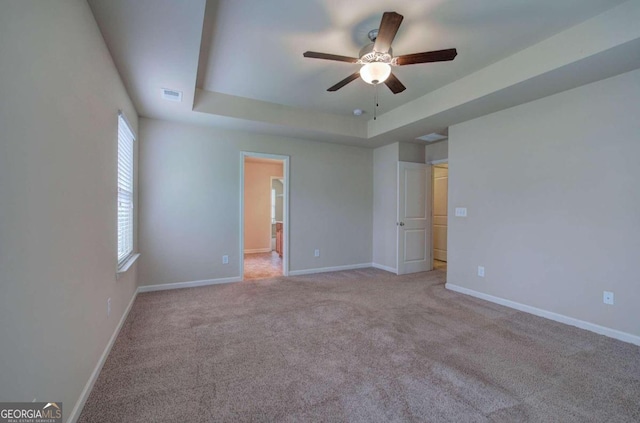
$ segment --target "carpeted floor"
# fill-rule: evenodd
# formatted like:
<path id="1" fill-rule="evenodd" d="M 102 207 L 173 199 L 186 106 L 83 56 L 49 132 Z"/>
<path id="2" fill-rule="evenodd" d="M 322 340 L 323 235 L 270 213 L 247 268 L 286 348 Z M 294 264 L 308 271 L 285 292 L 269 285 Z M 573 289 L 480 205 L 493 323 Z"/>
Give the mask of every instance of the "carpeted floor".
<path id="1" fill-rule="evenodd" d="M 445 290 L 444 272 L 436 271 L 399 277 L 376 269 L 359 270 L 139 294 L 80 417 L 80 422 L 206 422 L 211 421 L 346 422 L 411 421 L 452 422 L 636 422 L 640 420 L 640 348 L 585 331 Z"/>
<path id="2" fill-rule="evenodd" d="M 275 251 L 273 251 L 266 253 L 260 253 L 244 254 L 244 280 L 264 279 L 282 276 L 282 260 Z"/>

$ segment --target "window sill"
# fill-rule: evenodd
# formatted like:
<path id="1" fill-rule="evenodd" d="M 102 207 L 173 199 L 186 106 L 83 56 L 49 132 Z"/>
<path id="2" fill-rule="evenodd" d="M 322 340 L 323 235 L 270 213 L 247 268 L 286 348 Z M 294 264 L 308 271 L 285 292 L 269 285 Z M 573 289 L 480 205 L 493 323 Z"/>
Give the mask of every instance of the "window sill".
<path id="1" fill-rule="evenodd" d="M 129 259 L 124 262 L 118 269 L 116 275 L 116 279 L 118 279 L 122 277 L 136 261 L 140 256 L 140 253 L 133 253 L 129 258 Z"/>

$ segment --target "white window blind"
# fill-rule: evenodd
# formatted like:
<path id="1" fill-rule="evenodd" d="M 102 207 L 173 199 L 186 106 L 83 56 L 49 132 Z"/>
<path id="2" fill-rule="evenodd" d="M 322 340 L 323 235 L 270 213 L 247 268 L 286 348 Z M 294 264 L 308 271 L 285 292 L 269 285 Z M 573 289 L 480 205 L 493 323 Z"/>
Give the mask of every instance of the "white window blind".
<path id="1" fill-rule="evenodd" d="M 124 115 L 120 112 L 118 118 L 118 168 L 117 191 L 117 199 L 118 221 L 117 225 L 118 247 L 118 265 L 119 267 L 130 257 L 133 252 L 134 215 L 133 210 L 134 186 L 134 143 L 135 137 Z"/>

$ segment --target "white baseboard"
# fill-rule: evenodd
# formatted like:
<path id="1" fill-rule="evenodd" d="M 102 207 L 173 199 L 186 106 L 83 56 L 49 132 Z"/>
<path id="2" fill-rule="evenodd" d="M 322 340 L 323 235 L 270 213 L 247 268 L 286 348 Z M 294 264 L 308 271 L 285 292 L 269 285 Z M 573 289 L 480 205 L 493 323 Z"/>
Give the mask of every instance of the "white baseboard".
<path id="1" fill-rule="evenodd" d="M 139 293 L 176 289 L 197 287 L 211 285 L 238 282 L 242 281 L 240 277 L 229 277 L 227 278 L 223 278 L 204 280 L 163 284 L 151 285 L 145 285 L 137 287 Z"/>
<path id="2" fill-rule="evenodd" d="M 273 250 L 270 248 L 263 248 L 259 249 L 245 249 L 244 252 L 246 254 L 265 253 L 270 252 Z"/>
<path id="3" fill-rule="evenodd" d="M 396 268 L 392 268 L 392 267 L 379 264 L 375 263 L 372 263 L 372 267 L 396 274 L 398 273 Z"/>
<path id="4" fill-rule="evenodd" d="M 319 268 L 289 271 L 289 276 L 296 276 L 312 274 L 329 272 L 338 271 L 360 269 L 365 268 L 372 267 L 372 263 L 360 263 L 362 264 L 346 265 L 340 266 Z"/>
<path id="5" fill-rule="evenodd" d="M 79 417 L 86 402 L 104 365 L 106 360 L 125 321 L 139 292 L 136 290 L 112 335 L 92 373 L 68 418 L 66 423 L 75 423 Z"/>
<path id="6" fill-rule="evenodd" d="M 640 346 L 640 336 L 633 335 L 628 333 L 609 328 L 585 321 L 516 302 L 476 291 L 456 285 L 450 283 L 446 283 L 445 287 L 450 290 L 475 297 L 538 316 L 583 329 L 622 341 Z"/>

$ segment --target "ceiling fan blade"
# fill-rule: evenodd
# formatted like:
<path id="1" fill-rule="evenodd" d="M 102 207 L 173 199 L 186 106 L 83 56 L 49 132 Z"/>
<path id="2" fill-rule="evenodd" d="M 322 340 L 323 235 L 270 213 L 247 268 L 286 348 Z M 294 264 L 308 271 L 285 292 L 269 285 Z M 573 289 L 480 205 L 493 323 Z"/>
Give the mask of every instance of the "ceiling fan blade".
<path id="1" fill-rule="evenodd" d="M 387 79 L 384 82 L 391 91 L 395 94 L 397 94 L 405 90 L 406 88 L 398 79 L 392 72 Z"/>
<path id="2" fill-rule="evenodd" d="M 389 50 L 403 19 L 403 16 L 395 12 L 384 12 L 378 31 L 377 37 L 374 46 L 374 50 L 381 53 L 387 53 Z"/>
<path id="3" fill-rule="evenodd" d="M 341 81 L 328 89 L 326 90 L 331 92 L 336 91 L 341 88 L 358 78 L 360 77 L 359 71 L 358 71 L 346 78 Z"/>
<path id="4" fill-rule="evenodd" d="M 418 53 L 400 56 L 399 56 L 394 59 L 399 66 L 415 64 L 432 62 L 451 61 L 457 56 L 457 52 L 455 48 L 449 49 L 427 52 Z"/>
<path id="5" fill-rule="evenodd" d="M 312 58 L 329 60 L 345 62 L 352 63 L 357 63 L 358 59 L 350 57 L 338 55 L 329 54 L 317 52 L 308 51 L 304 53 L 303 52 L 303 56 L 308 58 Z"/>

